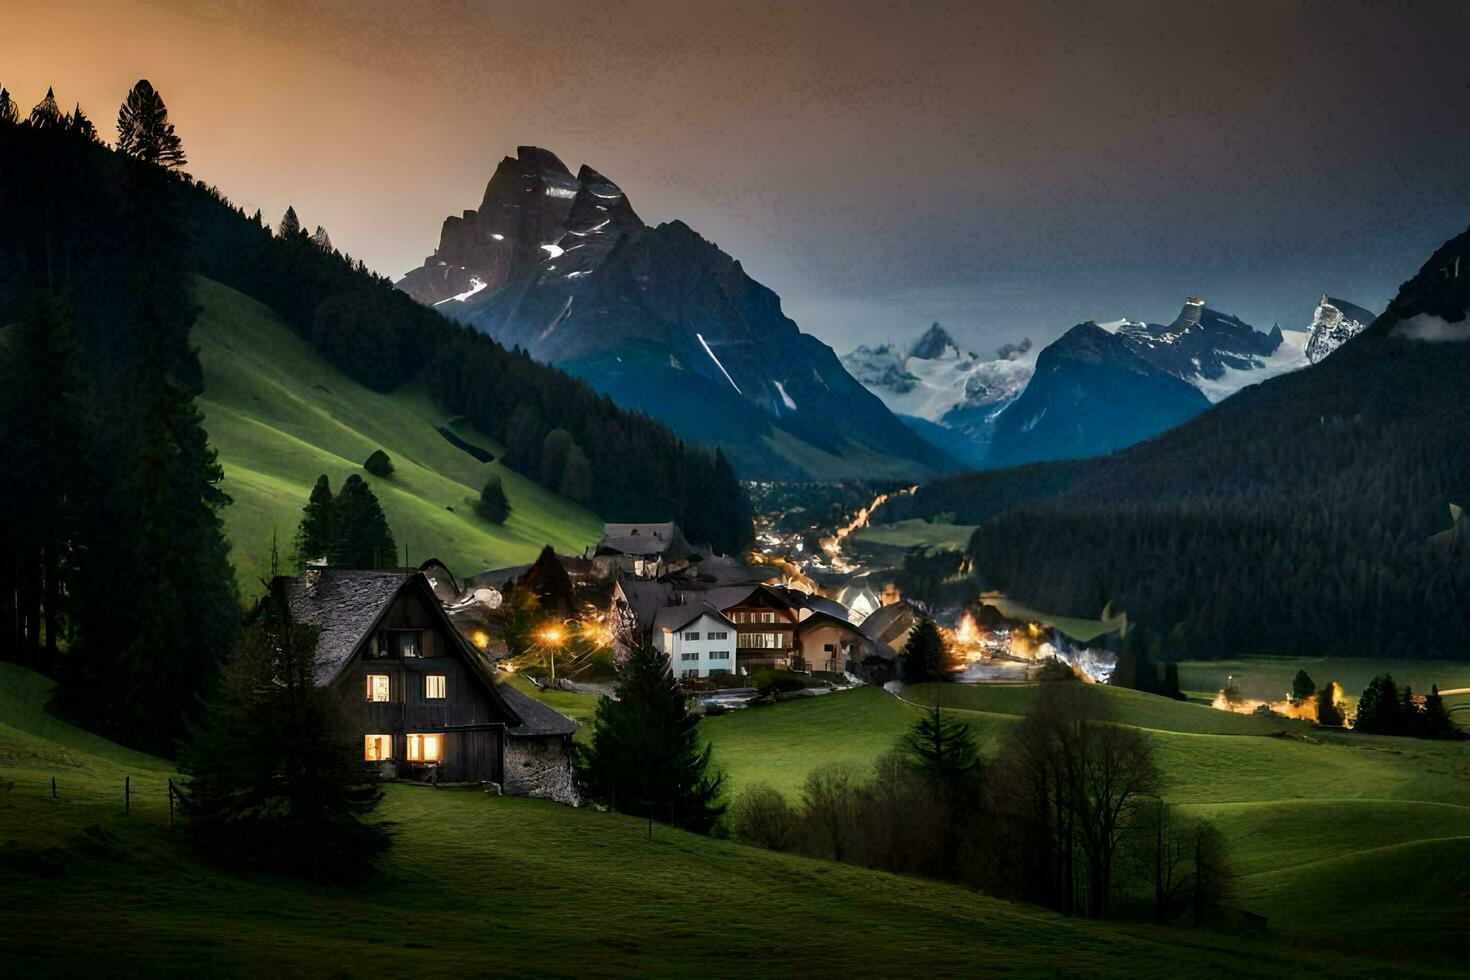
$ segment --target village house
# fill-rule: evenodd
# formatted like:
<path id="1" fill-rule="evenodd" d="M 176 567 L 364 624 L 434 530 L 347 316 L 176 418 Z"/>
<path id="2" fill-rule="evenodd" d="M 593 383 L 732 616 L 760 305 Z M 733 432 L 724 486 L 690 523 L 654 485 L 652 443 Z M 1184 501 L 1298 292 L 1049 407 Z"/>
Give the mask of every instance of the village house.
<path id="1" fill-rule="evenodd" d="M 442 563 L 430 562 L 421 570 L 348 570 L 313 568 L 284 583 L 293 619 L 317 631 L 316 681 L 340 695 L 345 723 L 381 777 L 440 783 L 494 783 L 509 795 L 544 797 L 575 804 L 570 763 L 571 737 L 578 724 L 507 685 L 497 683 L 488 660 L 451 624 L 442 599 L 459 592 Z"/>
<path id="2" fill-rule="evenodd" d="M 593 551 L 594 560 L 609 567 L 620 575 L 648 579 L 654 579 L 699 561 L 704 555 L 687 541 L 678 525 L 672 522 L 634 524 L 626 523 L 608 523 L 604 525 L 603 536 Z"/>
<path id="3" fill-rule="evenodd" d="M 867 636 L 838 601 L 767 583 L 705 587 L 696 581 L 652 581 L 631 579 L 618 581 L 614 591 L 614 610 L 638 637 L 671 657 L 671 667 L 679 676 L 708 677 L 730 672 L 746 676 L 765 668 L 841 674 L 852 672 L 868 676 L 866 665 L 878 664 L 882 680 L 891 677 L 892 651 Z"/>
<path id="4" fill-rule="evenodd" d="M 705 602 L 663 607 L 655 612 L 651 639 L 655 648 L 666 655 L 675 674 L 682 678 L 705 678 L 734 672 L 737 660 L 737 626 L 716 608 Z"/>

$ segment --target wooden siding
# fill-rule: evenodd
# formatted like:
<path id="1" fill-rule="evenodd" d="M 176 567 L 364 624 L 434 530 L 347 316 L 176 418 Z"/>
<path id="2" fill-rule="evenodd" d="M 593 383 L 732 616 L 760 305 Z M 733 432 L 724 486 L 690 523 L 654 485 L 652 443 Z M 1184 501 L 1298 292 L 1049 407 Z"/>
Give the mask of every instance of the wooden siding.
<path id="1" fill-rule="evenodd" d="M 441 619 L 417 591 L 407 590 L 397 597 L 381 619 L 378 630 L 361 645 L 332 685 L 340 698 L 348 726 L 360 741 L 368 734 L 385 734 L 393 736 L 393 769 L 400 778 L 428 778 L 434 767 L 407 760 L 407 734 L 441 734 L 442 758 L 436 773 L 441 782 L 502 781 L 506 717 L 486 690 L 484 682 L 462 655 L 455 637 L 447 633 Z M 417 630 L 422 656 L 379 655 L 393 646 L 384 642 L 387 633 L 396 630 Z M 375 674 L 389 677 L 389 701 L 367 701 L 367 676 Z M 432 675 L 444 676 L 444 699 L 425 697 L 425 678 Z"/>

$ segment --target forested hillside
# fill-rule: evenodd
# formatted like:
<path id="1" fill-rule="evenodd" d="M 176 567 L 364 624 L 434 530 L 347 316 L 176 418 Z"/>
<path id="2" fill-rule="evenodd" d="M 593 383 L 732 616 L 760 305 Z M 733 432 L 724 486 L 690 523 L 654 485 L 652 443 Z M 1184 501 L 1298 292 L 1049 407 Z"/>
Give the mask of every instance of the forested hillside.
<path id="1" fill-rule="evenodd" d="M 1049 464 L 938 481 L 891 508 L 890 519 L 945 513 L 953 523 L 983 523 L 968 546 L 979 581 L 1061 614 L 1094 614 L 1111 600 L 1173 657 L 1246 654 L 1470 657 L 1470 558 L 1430 538 L 1450 529 L 1450 505 L 1470 499 L 1470 348 L 1464 325 L 1470 302 L 1469 231 L 1441 246 L 1372 327 L 1318 366 L 1246 389 L 1198 418 L 1135 448 L 1082 463 Z"/>
<path id="2" fill-rule="evenodd" d="M 196 276 L 208 277 L 265 304 L 338 370 L 377 393 L 415 389 L 506 450 L 497 462 L 610 520 L 680 520 L 690 537 L 732 551 L 750 541 L 751 529 L 744 494 L 721 455 L 683 442 L 658 423 L 620 409 L 585 385 L 427 310 L 331 246 L 324 229 L 309 237 L 291 212 L 274 231 L 231 205 L 221 193 L 180 173 L 185 156 L 156 91 L 140 81 L 119 119 L 119 150 L 105 146 L 82 108 L 64 112 L 51 93 L 26 116 L 0 111 L 0 439 L 7 478 L 0 482 L 0 655 L 63 677 L 71 707 L 117 737 L 167 751 L 235 634 L 240 611 L 222 518 L 230 499 L 198 405 L 206 380 L 191 334 L 200 313 Z"/>

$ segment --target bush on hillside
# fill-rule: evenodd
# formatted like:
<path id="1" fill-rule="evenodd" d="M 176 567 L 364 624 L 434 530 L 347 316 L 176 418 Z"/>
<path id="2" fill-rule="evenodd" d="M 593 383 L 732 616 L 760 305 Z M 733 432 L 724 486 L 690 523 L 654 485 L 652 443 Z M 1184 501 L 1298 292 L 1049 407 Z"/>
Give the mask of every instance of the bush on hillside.
<path id="1" fill-rule="evenodd" d="M 381 449 L 376 449 L 363 464 L 363 468 L 370 474 L 382 478 L 389 478 L 395 470 L 389 455 Z"/>
<path id="2" fill-rule="evenodd" d="M 767 784 L 757 783 L 746 788 L 736 799 L 728 811 L 726 818 L 730 836 L 737 841 L 780 851 L 790 850 L 795 846 L 800 824 L 799 814 L 782 793 Z"/>

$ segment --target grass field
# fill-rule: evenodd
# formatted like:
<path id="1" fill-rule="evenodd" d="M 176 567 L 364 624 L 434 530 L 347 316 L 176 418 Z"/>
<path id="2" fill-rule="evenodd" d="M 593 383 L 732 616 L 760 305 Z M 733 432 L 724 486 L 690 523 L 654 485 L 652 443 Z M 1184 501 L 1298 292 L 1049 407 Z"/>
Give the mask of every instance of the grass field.
<path id="1" fill-rule="evenodd" d="M 871 524 L 853 533 L 844 543 L 844 548 L 875 563 L 899 563 L 909 550 L 922 547 L 926 552 L 938 550 L 964 551 L 976 526 L 934 523 L 918 519 L 910 519 L 890 524 Z"/>
<path id="2" fill-rule="evenodd" d="M 225 489 L 235 500 L 223 513 L 238 579 L 246 593 L 258 591 L 258 580 L 266 572 L 272 533 L 287 553 L 304 505 L 318 474 L 328 474 L 335 489 L 353 471 L 365 476 L 380 499 L 401 551 L 406 544 L 412 564 L 438 556 L 460 577 L 486 569 L 530 562 L 546 543 L 575 554 L 599 537 L 602 523 L 593 513 L 545 490 L 498 463 L 484 464 L 446 440 L 436 429 L 452 421 L 421 388 L 386 394 L 371 391 L 338 372 L 262 305 L 225 286 L 197 279 L 197 298 L 203 310 L 193 333 L 204 366 L 205 389 L 199 400 L 211 443 L 218 451 L 226 474 Z M 473 505 L 490 473 L 499 473 L 513 512 L 503 527 L 481 519 Z M 387 480 L 365 475 L 360 464 L 379 447 L 390 455 L 396 470 Z M 452 431 L 499 456 L 500 448 L 461 423 Z"/>
<path id="3" fill-rule="evenodd" d="M 987 898 L 959 888 L 759 850 L 657 827 L 620 816 L 465 791 L 389 786 L 382 814 L 399 825 L 399 839 L 375 876 L 352 886 L 326 886 L 261 874 L 230 875 L 196 861 L 167 825 L 167 764 L 114 746 L 52 718 L 43 709 L 51 684 L 12 665 L 0 664 L 0 899 L 0 973 L 7 976 L 180 975 L 713 975 L 944 975 L 1274 976 L 1305 973 L 1342 977 L 1377 975 L 1388 967 L 1263 938 L 1089 923 Z M 772 710 L 826 709 L 842 703 L 834 696 Z M 133 812 L 122 813 L 123 776 L 133 776 Z M 50 777 L 58 778 L 59 800 L 49 798 Z"/>
<path id="4" fill-rule="evenodd" d="M 1470 688 L 1470 661 L 1361 659 L 1342 658 L 1291 659 L 1287 658 L 1246 658 L 1235 660 L 1211 661 L 1183 661 L 1179 665 L 1181 687 L 1188 691 L 1214 695 L 1229 682 L 1234 683 L 1246 698 L 1278 700 L 1287 692 L 1298 669 L 1305 669 L 1319 686 L 1337 680 L 1349 696 L 1356 697 L 1376 675 L 1390 672 L 1400 686 L 1407 683 L 1418 693 L 1428 693 L 1432 683 L 1445 690 Z"/>
<path id="5" fill-rule="evenodd" d="M 1307 723 L 1232 714 L 1121 689 L 1101 688 L 1118 720 L 1146 731 L 1166 780 L 1165 798 L 1211 818 L 1226 835 L 1237 870 L 1235 905 L 1267 916 L 1274 931 L 1306 941 L 1367 950 L 1384 941 L 1375 921 L 1403 930 L 1392 941 L 1416 946 L 1405 953 L 1448 964 L 1459 952 L 1470 915 L 1470 744 L 1376 737 L 1312 729 Z M 865 688 L 707 719 L 702 726 L 735 791 L 756 782 L 769 783 L 795 799 L 807 771 L 834 762 L 866 770 L 877 756 L 892 749 L 921 710 L 877 689 Z M 904 699 L 954 710 L 977 732 L 985 752 L 993 752 L 1036 695 L 1035 686 L 918 685 L 904 690 Z"/>

